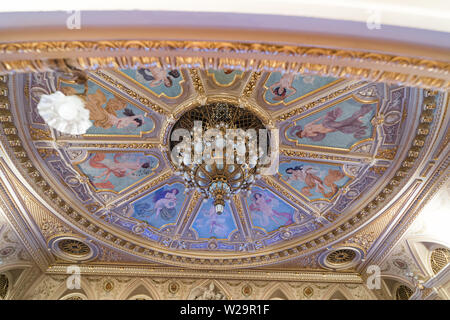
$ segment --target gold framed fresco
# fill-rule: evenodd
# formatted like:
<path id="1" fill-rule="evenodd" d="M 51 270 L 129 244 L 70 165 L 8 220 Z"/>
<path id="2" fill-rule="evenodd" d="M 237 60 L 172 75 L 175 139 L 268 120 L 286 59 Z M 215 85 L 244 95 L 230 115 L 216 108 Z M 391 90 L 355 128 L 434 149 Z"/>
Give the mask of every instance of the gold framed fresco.
<path id="1" fill-rule="evenodd" d="M 183 95 L 184 90 L 183 85 L 186 81 L 185 77 L 187 75 L 182 73 L 184 72 L 180 72 L 181 80 L 177 82 L 180 88 L 180 92 L 175 96 L 171 96 L 167 95 L 163 90 L 159 94 L 155 92 L 148 87 L 144 85 L 143 84 L 124 72 L 123 69 L 122 69 L 115 71 L 123 77 L 144 90 L 152 95 L 157 98 L 161 98 L 162 97 L 173 100 L 177 99 Z M 175 77 L 171 77 L 167 76 L 168 79 L 173 79 Z M 173 80 L 172 80 L 168 82 L 173 84 Z M 178 70 L 175 68 L 171 70 Z M 138 70 L 143 70 L 141 69 L 135 69 Z M 163 82 L 161 85 L 165 84 Z M 158 68 L 160 67 L 156 67 L 154 68 Z"/>
<path id="2" fill-rule="evenodd" d="M 311 96 L 319 92 L 336 85 L 347 80 L 344 78 L 339 78 L 315 89 L 314 89 L 286 103 L 285 98 L 277 102 L 268 101 L 266 96 L 271 87 L 272 86 L 267 84 L 270 79 L 275 72 L 271 72 L 266 75 L 264 80 L 262 88 L 264 89 L 262 95 L 263 100 L 267 105 L 272 106 L 277 106 L 281 104 L 285 106 L 289 106 L 301 100 Z M 314 80 L 316 77 L 311 75 L 311 76 Z M 296 81 L 295 77 L 292 82 Z M 296 77 L 300 75 L 292 75 Z M 282 78 L 285 75 L 281 75 Z M 280 83 L 283 80 L 279 80 Z"/>
<path id="3" fill-rule="evenodd" d="M 108 151 L 104 151 L 88 150 L 84 158 L 72 163 L 72 166 L 78 174 L 84 178 L 95 193 L 106 192 L 111 192 L 115 194 L 122 194 L 126 192 L 142 182 L 153 176 L 159 167 L 161 161 L 156 153 L 145 151 L 139 151 L 127 150 L 126 152 Z M 127 176 L 127 169 L 131 169 L 132 173 L 142 169 L 151 169 L 147 170 L 143 178 L 137 179 L 131 183 L 122 187 L 118 190 L 115 190 L 116 186 L 111 180 L 120 180 L 120 178 Z M 129 161 L 130 165 L 129 168 L 122 162 L 116 159 L 125 154 L 128 158 L 131 155 L 136 155 L 141 153 L 143 157 L 150 157 L 157 161 L 155 166 L 149 165 L 144 167 L 145 162 L 142 164 Z M 107 175 L 105 179 L 115 175 L 116 179 L 113 177 L 105 182 L 93 182 L 93 179 L 99 178 L 101 177 L 93 176 L 95 169 L 106 169 L 102 172 L 98 172 L 103 175 Z M 105 161 L 117 163 L 114 167 L 104 163 Z M 109 159 L 107 155 L 114 155 L 113 159 Z M 89 159 L 89 168 L 86 164 Z M 90 173 L 85 173 L 88 169 Z"/>
<path id="4" fill-rule="evenodd" d="M 54 70 L 61 66 L 68 65 L 82 69 L 117 68 L 137 67 L 152 64 L 159 66 L 170 66 L 178 68 L 189 68 L 193 66 L 204 69 L 214 66 L 231 66 L 245 70 L 259 71 L 274 69 L 295 72 L 390 83 L 401 83 L 405 85 L 431 89 L 446 90 L 450 88 L 450 80 L 448 73 L 450 66 L 447 60 L 435 60 L 435 56 L 431 51 L 428 60 L 422 51 L 419 55 L 417 48 L 412 48 L 412 51 L 398 50 L 398 54 L 390 54 L 392 46 L 386 47 L 382 50 L 371 51 L 360 49 L 360 51 L 336 47 L 306 46 L 291 44 L 277 44 L 261 41 L 255 42 L 195 41 L 131 40 L 39 41 L 0 43 L 0 73 L 45 71 Z M 147 55 L 150 50 L 153 56 Z"/>
<path id="5" fill-rule="evenodd" d="M 155 120 L 149 113 L 149 112 L 138 105 L 133 101 L 119 92 L 111 91 L 109 88 L 99 81 L 89 76 L 87 81 L 93 83 L 96 87 L 100 88 L 115 97 L 119 97 L 120 99 L 124 101 L 128 104 L 144 112 L 142 116 L 151 120 L 153 125 L 148 131 L 139 131 L 139 134 L 113 134 L 115 133 L 107 134 L 108 133 L 102 134 L 98 133 L 92 134 L 87 133 L 82 135 L 84 137 L 101 138 L 105 138 L 109 137 L 114 138 L 140 138 L 144 135 L 152 133 L 156 129 L 156 124 Z M 57 85 L 57 90 L 61 90 L 63 88 L 63 84 L 67 84 L 68 86 L 73 88 L 74 85 L 76 85 L 75 81 L 66 79 L 58 78 Z M 88 84 L 88 93 L 90 88 Z M 99 106 L 104 110 L 103 106 Z"/>
<path id="6" fill-rule="evenodd" d="M 380 102 L 378 98 L 373 100 L 365 100 L 353 94 L 348 96 L 343 97 L 331 103 L 306 114 L 302 115 L 294 120 L 284 130 L 284 136 L 287 141 L 295 143 L 295 146 L 300 147 L 306 147 L 320 150 L 324 150 L 345 151 L 349 152 L 357 146 L 369 141 L 373 141 L 376 136 L 376 127 L 372 124 L 372 120 L 378 115 L 380 106 Z M 337 147 L 309 144 L 299 143 L 297 139 L 293 139 L 288 136 L 288 132 L 300 121 L 302 120 L 331 109 L 341 103 L 346 102 L 352 100 L 365 105 L 371 105 L 376 104 L 375 110 L 373 115 L 370 120 L 367 121 L 368 126 L 370 124 L 372 129 L 372 133 L 370 137 L 362 139 L 353 143 L 353 144 L 347 147 Z M 315 119 L 313 122 L 317 120 Z"/>
<path id="7" fill-rule="evenodd" d="M 295 216 L 298 211 L 298 208 L 294 206 L 291 202 L 286 199 L 272 190 L 267 186 L 256 185 L 252 187 L 250 196 L 242 197 L 249 217 L 250 224 L 249 229 L 255 228 L 260 230 L 265 234 L 270 235 L 282 229 L 296 224 L 296 218 Z M 259 198 L 270 205 L 262 210 L 267 211 L 273 210 L 271 212 L 267 212 L 260 211 L 261 207 L 256 205 L 252 210 L 253 203 L 249 205 L 248 199 L 251 195 L 255 199 L 257 194 L 262 192 L 253 192 L 257 189 L 261 190 L 266 193 Z M 284 212 L 278 211 L 278 209 L 283 210 L 277 201 L 271 203 L 273 199 L 265 199 L 269 194 L 272 194 L 268 197 L 277 198 L 283 203 L 285 207 L 289 207 L 294 211 L 290 212 Z M 253 217 L 253 210 L 255 210 L 262 213 L 257 217 L 263 217 L 267 215 L 267 219 L 261 218 L 260 221 L 259 226 L 255 224 Z M 268 219 L 274 217 L 276 216 L 287 219 L 284 224 L 280 223 L 284 220 L 278 220 L 278 219 L 270 221 Z M 266 230 L 267 225 L 271 230 Z M 273 206 L 279 208 L 274 210 Z"/>
<path id="8" fill-rule="evenodd" d="M 355 177 L 348 174 L 343 168 L 344 164 L 342 163 L 336 163 L 313 160 L 308 159 L 308 160 L 292 158 L 291 159 L 280 161 L 280 167 L 276 175 L 281 183 L 300 196 L 307 202 L 324 201 L 331 203 L 339 194 L 339 191 L 348 186 L 353 181 Z M 330 196 L 326 197 L 327 193 L 324 189 L 322 193 L 324 197 L 312 199 L 294 187 L 284 179 L 282 174 L 279 171 L 283 169 L 286 170 L 281 164 L 286 163 L 290 163 L 292 162 L 296 162 L 317 164 L 321 164 L 330 167 L 335 167 L 339 168 L 342 174 L 335 173 L 333 169 L 328 168 L 328 175 L 323 177 L 322 176 L 322 172 L 320 169 L 320 176 L 316 176 L 313 172 L 309 174 L 314 176 L 310 178 L 311 182 L 322 180 L 318 183 L 317 182 L 313 188 L 312 185 L 305 182 L 305 186 L 301 189 L 311 194 L 310 197 L 313 194 L 312 189 L 316 188 L 320 190 L 320 188 L 326 188 L 327 184 L 323 182 L 328 179 L 331 186 L 326 189 L 331 189 Z M 338 185 L 336 182 L 345 178 L 346 177 L 349 179 L 342 185 Z M 308 178 L 308 167 L 305 167 L 305 179 Z M 333 192 L 333 186 L 337 189 Z M 293 170 L 295 168 L 288 168 Z"/>
<path id="9" fill-rule="evenodd" d="M 180 205 L 178 206 L 175 205 L 173 208 L 178 211 L 175 221 L 160 225 L 161 226 L 157 227 L 150 223 L 150 221 L 141 219 L 135 216 L 136 210 L 135 212 L 136 205 L 140 202 L 145 202 L 147 197 L 157 196 L 153 194 L 162 189 L 165 191 L 167 191 L 165 188 L 169 186 L 173 186 L 176 184 L 183 184 L 179 181 L 173 181 L 173 182 L 162 184 L 160 184 L 149 191 L 145 193 L 142 193 L 137 197 L 130 201 L 130 205 L 133 209 L 133 212 L 127 213 L 126 218 L 130 219 L 139 223 L 143 223 L 157 231 L 161 230 L 171 225 L 176 225 L 183 219 L 187 204 L 189 203 L 189 198 L 184 196 L 182 201 Z M 183 194 L 181 194 L 182 190 L 178 189 L 181 196 L 185 195 L 184 194 L 184 185 L 183 188 Z M 177 202 L 180 199 L 176 199 Z"/>
<path id="10" fill-rule="evenodd" d="M 405 173 L 415 162 L 409 155 L 403 162 L 399 161 L 398 166 L 386 178 L 386 185 L 381 186 L 363 203 L 357 208 L 348 213 L 345 220 L 340 221 L 340 225 L 333 225 L 329 227 L 326 234 L 312 234 L 300 240 L 289 241 L 271 248 L 252 253 L 229 255 L 219 255 L 214 259 L 210 259 L 204 254 L 192 251 L 192 255 L 187 257 L 183 254 L 179 254 L 171 249 L 163 248 L 157 244 L 151 244 L 143 243 L 139 238 L 128 235 L 122 232 L 105 227 L 81 211 L 73 210 L 68 203 L 64 202 L 57 193 L 61 190 L 53 191 L 48 189 L 49 184 L 45 181 L 39 180 L 42 176 L 38 171 L 28 167 L 32 184 L 37 181 L 38 185 L 37 189 L 42 188 L 44 193 L 49 194 L 50 204 L 60 209 L 62 215 L 67 216 L 67 220 L 76 225 L 79 219 L 83 218 L 83 230 L 89 230 L 88 227 L 97 225 L 98 229 L 96 237 L 126 252 L 134 254 L 156 262 L 165 262 L 172 265 L 197 266 L 208 268 L 238 267 L 259 266 L 271 263 L 284 261 L 320 248 L 354 230 L 380 210 L 384 202 L 390 199 L 387 194 L 400 185 Z M 11 150 L 7 150 L 12 157 L 16 157 L 20 162 L 29 165 L 26 152 L 20 149 L 12 136 L 8 136 L 7 144 L 10 140 Z M 411 141 L 425 141 L 424 135 L 425 131 L 420 123 L 421 127 L 417 138 L 411 135 Z M 5 121 L 9 122 L 9 114 L 5 113 Z M 131 241 L 133 247 L 128 246 Z"/>

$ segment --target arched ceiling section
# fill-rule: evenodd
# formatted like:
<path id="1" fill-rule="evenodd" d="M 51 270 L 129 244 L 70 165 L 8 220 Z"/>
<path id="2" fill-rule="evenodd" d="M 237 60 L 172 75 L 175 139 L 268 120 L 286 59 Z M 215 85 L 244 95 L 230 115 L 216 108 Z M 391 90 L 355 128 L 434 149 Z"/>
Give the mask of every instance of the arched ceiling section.
<path id="1" fill-rule="evenodd" d="M 204 268 L 231 268 L 259 266 L 281 263 L 338 242 L 377 216 L 383 207 L 400 196 L 403 187 L 417 168 L 419 156 L 443 126 L 446 94 L 439 92 L 390 84 L 302 74 L 282 74 L 278 72 L 251 72 L 231 69 L 215 69 L 175 68 L 164 70 L 153 67 L 146 69 L 105 69 L 89 72 L 88 100 L 93 126 L 86 134 L 77 136 L 62 134 L 50 128 L 37 113 L 36 106 L 41 95 L 60 90 L 73 93 L 81 90 L 72 80 L 52 73 L 17 74 L 9 78 L 10 108 L 2 123 L 5 149 L 31 191 L 42 198 L 49 210 L 92 238 L 140 258 L 176 266 L 194 266 Z M 227 205 L 223 216 L 211 214 L 213 205 L 196 191 L 185 192 L 183 180 L 173 174 L 173 168 L 167 157 L 168 136 L 173 122 L 187 108 L 205 101 L 231 101 L 257 113 L 263 122 L 280 130 L 280 165 L 277 173 L 257 180 L 249 195 L 237 194 Z M 161 195 L 174 194 L 175 208 L 164 215 L 157 215 Z M 306 124 L 328 123 L 329 132 L 308 136 L 304 131 Z M 166 72 L 164 81 L 156 82 L 153 76 L 158 71 Z"/>

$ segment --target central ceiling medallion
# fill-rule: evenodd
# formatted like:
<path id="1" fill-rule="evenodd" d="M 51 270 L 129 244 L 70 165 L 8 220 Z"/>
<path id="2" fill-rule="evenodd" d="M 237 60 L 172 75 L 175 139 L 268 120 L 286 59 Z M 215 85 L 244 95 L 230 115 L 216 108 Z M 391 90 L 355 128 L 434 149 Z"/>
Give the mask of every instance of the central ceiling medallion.
<path id="1" fill-rule="evenodd" d="M 174 125 L 170 134 L 170 147 L 171 159 L 177 170 L 177 174 L 182 175 L 188 190 L 195 189 L 201 193 L 207 200 L 212 197 L 217 215 L 223 213 L 226 201 L 231 199 L 232 195 L 241 192 L 249 192 L 250 187 L 256 179 L 260 178 L 262 170 L 270 161 L 268 155 L 271 148 L 269 144 L 270 135 L 263 123 L 257 116 L 250 111 L 229 103 L 220 102 L 200 106 L 190 110 L 183 114 Z"/>

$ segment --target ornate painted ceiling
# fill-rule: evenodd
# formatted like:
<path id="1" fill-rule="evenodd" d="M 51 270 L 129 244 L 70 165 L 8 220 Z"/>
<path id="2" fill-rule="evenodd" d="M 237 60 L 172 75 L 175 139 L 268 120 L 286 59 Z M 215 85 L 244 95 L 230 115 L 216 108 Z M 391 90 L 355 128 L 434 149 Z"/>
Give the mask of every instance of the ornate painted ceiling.
<path id="1" fill-rule="evenodd" d="M 289 266 L 311 252 L 317 254 L 309 267 L 314 268 L 314 263 L 331 268 L 348 254 L 361 262 L 372 244 L 388 224 L 378 225 L 369 232 L 357 233 L 378 221 L 385 209 L 392 208 L 393 201 L 408 197 L 413 187 L 404 188 L 417 173 L 420 155 L 445 127 L 445 95 L 439 92 L 384 83 L 275 72 L 247 72 L 231 69 L 163 69 L 152 67 L 148 69 L 97 70 L 90 73 L 87 103 L 93 125 L 86 134 L 78 136 L 62 134 L 48 127 L 38 113 L 36 107 L 41 95 L 60 90 L 66 93 L 81 93 L 83 88 L 69 78 L 57 77 L 55 73 L 18 74 L 10 77 L 10 110 L 2 115 L 5 151 L 9 154 L 29 191 L 42 202 L 53 215 L 90 239 L 140 260 L 177 266 L 215 269 L 253 267 L 270 265 Z M 212 200 L 203 198 L 196 190 L 186 192 L 183 180 L 174 173 L 174 169 L 167 156 L 168 136 L 175 121 L 188 109 L 205 103 L 222 101 L 229 102 L 250 110 L 260 118 L 267 127 L 279 129 L 280 141 L 280 162 L 277 174 L 258 179 L 249 194 L 237 194 L 228 202 L 222 215 L 215 215 Z M 331 258 L 323 253 L 337 243 L 346 251 Z"/>

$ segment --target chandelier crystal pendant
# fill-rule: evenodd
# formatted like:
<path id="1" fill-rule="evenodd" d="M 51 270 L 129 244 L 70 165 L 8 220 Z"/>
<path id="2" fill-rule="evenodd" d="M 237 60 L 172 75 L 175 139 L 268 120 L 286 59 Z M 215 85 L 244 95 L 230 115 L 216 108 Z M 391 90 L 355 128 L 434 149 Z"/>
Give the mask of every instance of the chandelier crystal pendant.
<path id="1" fill-rule="evenodd" d="M 244 139 L 239 143 L 233 140 L 229 141 L 228 131 L 241 129 L 244 131 L 249 129 L 260 130 L 265 128 L 262 122 L 251 112 L 227 103 L 215 103 L 192 109 L 181 116 L 172 129 L 171 134 L 177 129 L 186 129 L 191 133 L 190 137 L 193 138 L 191 152 L 179 153 L 179 157 L 184 161 L 174 164 L 177 174 L 182 176 L 186 185 L 186 191 L 194 189 L 201 193 L 205 199 L 213 199 L 215 208 L 217 214 L 223 214 L 226 203 L 236 193 L 245 192 L 249 193 L 251 185 L 260 177 L 261 165 L 257 162 L 267 154 L 260 148 L 254 152 L 250 152 L 250 144 L 256 141 L 250 141 L 248 137 Z M 198 137 L 210 129 L 215 129 L 215 139 L 211 141 Z M 231 151 L 233 155 L 234 162 L 230 164 L 227 158 Z M 176 143 L 171 142 L 170 153 L 174 148 Z M 201 122 L 201 127 L 195 126 L 194 122 Z M 225 152 L 213 152 L 213 150 L 225 150 Z M 189 161 L 194 158 L 200 154 L 196 161 Z"/>

